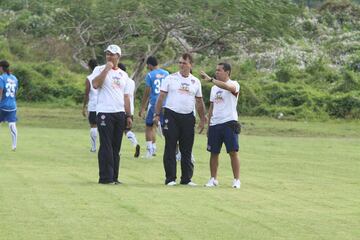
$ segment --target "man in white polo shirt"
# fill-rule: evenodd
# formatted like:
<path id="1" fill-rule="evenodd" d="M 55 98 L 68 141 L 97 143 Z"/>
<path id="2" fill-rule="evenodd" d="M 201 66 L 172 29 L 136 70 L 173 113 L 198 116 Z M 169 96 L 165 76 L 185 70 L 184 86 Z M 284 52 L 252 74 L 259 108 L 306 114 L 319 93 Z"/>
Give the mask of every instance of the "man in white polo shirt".
<path id="1" fill-rule="evenodd" d="M 169 186 L 176 186 L 176 145 L 179 141 L 179 148 L 181 152 L 181 177 L 180 184 L 195 186 L 196 184 L 191 181 L 193 174 L 194 165 L 191 160 L 191 156 L 194 138 L 195 115 L 194 117 L 195 102 L 200 118 L 199 128 L 201 133 L 204 127 L 206 121 L 205 114 L 205 108 L 202 96 L 201 82 L 190 73 L 193 62 L 193 57 L 189 54 L 185 52 L 179 60 L 179 67 L 180 71 L 166 77 L 162 82 L 160 90 L 160 94 L 156 103 L 154 118 L 154 123 L 157 124 L 160 120 L 160 112 L 166 97 L 166 102 L 164 106 L 164 115 L 163 132 L 165 139 L 165 147 L 163 159 L 166 177 L 165 184 Z"/>
<path id="2" fill-rule="evenodd" d="M 97 118 L 97 123 L 100 139 L 100 146 L 98 154 L 99 170 L 99 184 L 117 184 L 122 183 L 118 181 L 120 158 L 119 154 L 122 140 L 123 132 L 126 126 L 131 127 L 132 123 L 130 105 L 130 100 L 129 96 L 130 92 L 128 83 L 129 79 L 128 74 L 119 68 L 118 69 L 118 64 L 121 54 L 121 50 L 119 46 L 115 45 L 109 45 L 105 51 L 107 64 L 96 67 L 93 72 L 88 78 L 92 83 L 94 88 L 98 90 L 98 101 L 96 106 Z"/>
<path id="3" fill-rule="evenodd" d="M 240 126 L 238 122 L 237 105 L 238 98 L 240 87 L 239 83 L 236 81 L 230 80 L 231 69 L 231 65 L 227 63 L 219 63 L 216 68 L 216 79 L 210 77 L 203 71 L 200 72 L 201 76 L 204 80 L 212 82 L 214 85 L 211 90 L 210 99 L 210 106 L 208 116 L 209 120 L 208 141 L 207 150 L 211 153 L 210 158 L 210 167 L 211 177 L 207 184 L 204 185 L 207 187 L 213 187 L 218 185 L 217 172 L 220 152 L 223 143 L 225 143 L 227 152 L 230 156 L 234 179 L 232 185 L 233 188 L 240 188 L 240 162 L 238 154 L 239 147 L 238 140 L 238 136 L 240 132 Z"/>

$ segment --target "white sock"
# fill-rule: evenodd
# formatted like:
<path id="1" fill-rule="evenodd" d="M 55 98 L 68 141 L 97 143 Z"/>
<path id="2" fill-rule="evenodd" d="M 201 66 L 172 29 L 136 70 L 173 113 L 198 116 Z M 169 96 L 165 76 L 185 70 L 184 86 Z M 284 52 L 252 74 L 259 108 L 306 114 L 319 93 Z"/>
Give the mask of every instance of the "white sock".
<path id="1" fill-rule="evenodd" d="M 152 149 L 152 141 L 148 141 L 146 142 L 147 146 L 147 149 L 150 150 Z"/>
<path id="2" fill-rule="evenodd" d="M 9 127 L 11 135 L 12 141 L 12 149 L 15 149 L 17 146 L 17 131 L 16 124 L 15 122 L 11 122 L 10 124 L 9 122 Z"/>
<path id="3" fill-rule="evenodd" d="M 92 150 L 96 150 L 96 146 L 97 134 L 97 128 L 91 128 L 90 131 L 90 136 L 91 148 Z"/>
<path id="4" fill-rule="evenodd" d="M 138 145 L 138 140 L 137 142 L 136 136 L 132 131 L 128 131 L 126 135 L 129 140 L 132 144 L 134 146 Z"/>
<path id="5" fill-rule="evenodd" d="M 156 144 L 154 141 L 152 144 L 152 152 L 155 153 L 156 153 Z"/>

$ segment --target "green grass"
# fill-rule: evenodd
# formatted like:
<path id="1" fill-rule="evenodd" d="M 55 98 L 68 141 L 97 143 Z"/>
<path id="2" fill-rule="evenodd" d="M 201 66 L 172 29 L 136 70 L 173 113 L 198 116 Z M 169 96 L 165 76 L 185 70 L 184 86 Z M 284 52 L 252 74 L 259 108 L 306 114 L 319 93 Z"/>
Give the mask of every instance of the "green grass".
<path id="1" fill-rule="evenodd" d="M 193 180 L 201 186 L 193 188 L 184 186 L 168 187 L 163 185 L 164 175 L 162 161 L 163 139 L 158 141 L 159 155 L 151 160 L 132 159 L 133 149 L 125 137 L 123 142 L 120 179 L 126 183 L 120 186 L 103 186 L 97 184 L 98 171 L 96 154 L 90 154 L 87 124 L 82 118 L 80 109 L 47 109 L 26 107 L 19 109 L 19 140 L 17 152 L 10 151 L 10 136 L 6 125 L 0 126 L 0 228 L 0 239 L 184 239 L 360 239 L 360 209 L 360 139 L 358 122 L 335 121 L 325 122 L 290 122 L 258 118 L 242 118 L 245 128 L 241 137 L 241 174 L 242 186 L 240 190 L 230 189 L 232 177 L 229 159 L 225 154 L 221 154 L 219 174 L 220 187 L 213 189 L 201 187 L 209 177 L 208 162 L 209 154 L 205 151 L 206 143 L 205 135 L 197 135 L 194 150 L 196 162 Z M 143 132 L 136 132 L 144 147 Z M 141 129 L 140 119 L 136 119 L 137 129 Z"/>

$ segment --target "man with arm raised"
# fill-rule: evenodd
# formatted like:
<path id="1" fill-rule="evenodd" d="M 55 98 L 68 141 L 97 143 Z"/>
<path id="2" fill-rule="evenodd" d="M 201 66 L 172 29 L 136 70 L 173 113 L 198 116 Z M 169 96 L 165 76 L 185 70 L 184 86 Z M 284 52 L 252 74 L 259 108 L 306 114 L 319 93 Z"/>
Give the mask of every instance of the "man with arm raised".
<path id="1" fill-rule="evenodd" d="M 88 78 L 92 83 L 94 88 L 98 90 L 98 101 L 96 106 L 97 118 L 97 123 L 100 139 L 100 146 L 98 154 L 99 170 L 99 184 L 117 184 L 121 183 L 118 179 L 119 172 L 120 158 L 119 154 L 121 146 L 122 138 L 125 127 L 125 120 L 128 127 L 131 127 L 132 123 L 130 105 L 130 100 L 129 96 L 130 92 L 129 87 L 129 78 L 126 72 L 117 67 L 118 65 L 121 54 L 121 50 L 119 46 L 115 45 L 109 45 L 105 51 L 107 64 L 96 67 L 93 72 Z"/>
<path id="2" fill-rule="evenodd" d="M 213 187 L 218 185 L 217 172 L 220 152 L 223 143 L 225 144 L 227 152 L 230 156 L 234 179 L 232 185 L 233 188 L 240 188 L 240 162 L 238 154 L 239 147 L 238 140 L 238 136 L 240 132 L 240 126 L 238 123 L 237 104 L 240 87 L 239 83 L 230 79 L 231 69 L 231 65 L 227 63 L 219 63 L 216 68 L 216 79 L 210 77 L 203 71 L 200 72 L 201 78 L 214 84 L 211 90 L 210 99 L 210 106 L 208 116 L 209 120 L 208 139 L 207 150 L 211 153 L 210 158 L 210 167 L 211 177 L 207 184 L 204 185 L 207 187 Z"/>

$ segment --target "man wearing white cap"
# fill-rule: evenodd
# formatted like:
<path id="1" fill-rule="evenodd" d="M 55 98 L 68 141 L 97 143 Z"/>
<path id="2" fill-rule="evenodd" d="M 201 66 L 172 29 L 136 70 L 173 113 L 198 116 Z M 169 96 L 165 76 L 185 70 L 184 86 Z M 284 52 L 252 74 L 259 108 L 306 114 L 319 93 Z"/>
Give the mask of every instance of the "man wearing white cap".
<path id="1" fill-rule="evenodd" d="M 126 123 L 128 127 L 131 127 L 132 123 L 130 107 L 129 88 L 129 75 L 118 67 L 118 63 L 121 56 L 121 50 L 119 46 L 115 45 L 110 45 L 105 50 L 107 63 L 104 65 L 96 67 L 93 72 L 88 78 L 92 83 L 94 88 L 98 90 L 98 100 L 96 108 L 97 116 L 97 123 L 100 139 L 100 146 L 98 154 L 99 170 L 99 184 L 117 184 L 121 183 L 118 179 L 119 172 L 120 158 L 119 154 L 121 147 L 122 138 Z"/>

